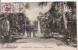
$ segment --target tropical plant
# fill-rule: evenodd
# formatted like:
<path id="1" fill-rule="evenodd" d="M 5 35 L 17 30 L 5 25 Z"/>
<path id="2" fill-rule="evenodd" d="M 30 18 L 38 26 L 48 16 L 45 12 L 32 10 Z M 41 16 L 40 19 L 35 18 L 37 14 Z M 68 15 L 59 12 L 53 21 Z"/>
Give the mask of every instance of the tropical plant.
<path id="1" fill-rule="evenodd" d="M 66 10 L 66 6 L 68 8 L 71 9 L 72 12 L 71 12 L 72 14 L 71 15 L 76 20 L 76 2 L 52 2 L 50 10 L 48 12 L 50 12 L 52 18 L 53 17 L 55 21 L 55 19 L 59 19 L 60 16 L 62 16 L 62 18 L 60 18 L 60 21 L 62 19 L 62 22 L 61 22 L 63 27 L 62 27 L 63 33 L 65 33 L 66 36 L 71 33 L 67 33 L 68 31 L 67 30 L 68 30 L 68 26 L 67 26 L 68 23 L 67 22 L 69 21 L 67 19 L 66 13 L 69 14 L 67 13 L 68 11 L 67 12 L 64 11 Z M 45 5 L 43 1 L 42 3 L 38 3 L 40 7 L 42 6 L 42 7 L 48 4 L 48 2 L 45 2 Z M 75 29 L 77 28 L 75 27 Z M 69 15 L 70 18 L 70 15 Z M 76 31 L 73 31 L 76 32 Z M 60 10 L 62 10 L 60 11 Z M 75 22 L 76 23 L 76 21 Z M 57 20 L 58 21 L 58 20 Z M 76 26 L 76 25 L 75 25 Z M 67 34 L 66 33 L 67 33 Z"/>

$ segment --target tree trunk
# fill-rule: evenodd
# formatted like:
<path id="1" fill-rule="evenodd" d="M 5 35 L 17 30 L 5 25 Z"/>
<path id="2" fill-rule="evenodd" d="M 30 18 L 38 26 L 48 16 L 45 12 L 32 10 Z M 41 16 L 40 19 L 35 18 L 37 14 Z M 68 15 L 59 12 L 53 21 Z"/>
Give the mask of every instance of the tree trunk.
<path id="1" fill-rule="evenodd" d="M 62 7 L 63 19 L 64 25 L 64 29 L 67 29 L 67 21 L 65 15 L 65 10 L 64 12 L 65 8 L 65 3 L 63 1 L 62 5 L 63 9 Z"/>

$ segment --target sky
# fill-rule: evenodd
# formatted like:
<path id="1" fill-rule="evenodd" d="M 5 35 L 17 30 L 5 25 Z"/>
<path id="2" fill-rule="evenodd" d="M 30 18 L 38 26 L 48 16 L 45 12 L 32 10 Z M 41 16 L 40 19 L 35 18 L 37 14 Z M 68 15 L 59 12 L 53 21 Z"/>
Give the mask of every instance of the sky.
<path id="1" fill-rule="evenodd" d="M 12 7 L 13 10 L 11 11 L 16 12 L 16 13 L 19 12 L 19 7 L 21 7 L 21 6 L 25 8 L 22 9 L 27 17 L 29 18 L 30 21 L 34 21 L 34 20 L 37 20 L 37 16 L 39 16 L 39 14 L 40 12 L 44 14 L 45 12 L 48 12 L 48 10 L 51 8 L 51 4 L 52 4 L 52 2 L 48 2 L 48 4 L 46 6 L 40 7 L 40 6 L 38 6 L 38 4 L 39 2 L 28 2 L 29 3 L 29 8 L 27 10 L 26 7 L 24 6 L 21 3 L 12 3 L 13 6 Z M 67 10 L 64 10 L 64 11 L 67 11 Z M 23 2 L 24 3 L 24 2 Z M 3 6 L 3 5 L 2 6 Z M 67 8 L 66 8 L 67 9 Z M 3 9 L 4 10 L 4 9 Z M 24 10 L 25 10 L 25 11 Z"/>
<path id="2" fill-rule="evenodd" d="M 50 2 L 45 6 L 41 8 L 38 6 L 38 2 L 30 2 L 29 5 L 30 6 L 28 10 L 27 8 L 25 13 L 27 17 L 28 17 L 30 21 L 33 21 L 37 19 L 37 15 L 38 17 L 40 12 L 44 13 L 48 11 L 49 10 L 51 6 L 51 2 Z"/>

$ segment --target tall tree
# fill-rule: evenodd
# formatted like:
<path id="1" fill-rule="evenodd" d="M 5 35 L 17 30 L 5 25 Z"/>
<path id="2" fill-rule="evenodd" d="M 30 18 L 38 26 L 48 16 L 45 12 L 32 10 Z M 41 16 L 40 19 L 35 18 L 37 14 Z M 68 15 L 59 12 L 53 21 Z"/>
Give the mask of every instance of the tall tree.
<path id="1" fill-rule="evenodd" d="M 64 28 L 67 29 L 67 21 L 65 15 L 65 10 L 64 12 L 66 5 L 66 4 L 73 9 L 74 5 L 73 7 L 74 3 L 72 2 L 52 2 L 51 7 L 49 11 L 50 12 L 53 17 L 54 15 L 54 19 L 55 17 L 58 18 L 60 13 L 61 16 L 62 14 L 64 24 Z M 39 6 L 43 6 L 42 7 L 48 4 L 48 2 L 41 2 L 40 1 Z M 61 13 L 59 12 L 61 9 Z M 59 7 L 59 5 L 60 5 L 60 6 Z M 60 9 L 60 7 L 61 7 L 61 8 Z M 73 11 L 73 10 L 72 9 L 72 11 Z M 55 12 L 55 13 L 54 14 L 54 12 Z"/>

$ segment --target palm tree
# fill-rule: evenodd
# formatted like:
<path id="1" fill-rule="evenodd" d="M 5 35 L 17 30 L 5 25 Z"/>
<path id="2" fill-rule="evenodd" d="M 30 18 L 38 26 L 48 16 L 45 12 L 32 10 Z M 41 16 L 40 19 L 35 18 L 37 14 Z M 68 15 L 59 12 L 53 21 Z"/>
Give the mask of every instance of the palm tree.
<path id="1" fill-rule="evenodd" d="M 64 28 L 67 29 L 67 20 L 66 19 L 64 9 L 65 11 L 65 3 L 63 1 L 62 5 L 62 9 L 63 17 L 64 24 Z"/>
<path id="2" fill-rule="evenodd" d="M 53 16 L 56 16 L 58 17 L 59 13 L 58 15 L 60 9 L 59 10 L 60 5 L 59 7 L 59 3 L 61 6 L 61 10 L 62 14 L 61 12 L 63 19 L 64 25 L 64 29 L 67 29 L 67 21 L 65 16 L 65 12 L 64 11 L 66 6 L 65 6 L 67 3 L 68 7 L 71 7 L 72 8 L 72 12 L 73 10 L 74 5 L 73 7 L 74 3 L 75 2 L 53 2 L 51 5 L 51 7 L 49 11 Z M 41 8 L 42 5 L 42 7 L 47 5 L 49 3 L 47 2 L 42 2 L 38 3 Z M 56 13 L 53 15 L 54 11 Z M 60 3 L 61 3 L 62 4 L 60 4 Z M 52 14 L 52 12 L 53 12 L 53 13 Z"/>
<path id="3" fill-rule="evenodd" d="M 76 13 L 73 13 L 75 10 L 74 9 L 76 9 L 76 2 L 63 2 L 62 6 L 63 5 L 62 13 L 63 11 L 63 17 L 65 29 L 67 29 L 67 22 L 65 21 L 68 21 L 64 18 L 66 18 L 65 15 L 65 11 L 64 13 L 65 7 L 65 3 L 69 8 L 73 9 L 71 10 L 72 12 L 72 15 Z M 73 10 L 74 10 L 74 11 L 73 12 Z"/>
<path id="4" fill-rule="evenodd" d="M 70 17 L 68 21 L 68 29 L 71 36 L 71 39 L 73 42 L 76 42 L 77 36 L 76 36 L 76 33 L 77 33 L 77 26 L 76 26 L 76 21 L 77 19 L 76 19 L 76 2 L 67 2 L 67 5 L 71 9 L 71 12 L 69 12 L 69 14 L 67 15 L 67 17 Z M 72 24 L 72 25 L 71 24 Z M 70 25 L 71 25 L 71 26 Z M 76 38 L 76 39 L 75 39 Z"/>
<path id="5" fill-rule="evenodd" d="M 58 7 L 60 2 L 53 2 L 51 3 L 51 8 L 47 11 L 50 12 L 50 17 L 51 17 L 50 21 L 52 21 L 51 19 L 55 19 L 56 22 L 58 22 L 58 21 L 56 21 L 56 19 L 58 19 L 59 18 L 58 15 L 59 15 L 59 9 L 58 9 L 59 7 Z M 46 2 L 39 3 L 39 5 L 40 7 L 46 6 L 48 3 Z M 56 29 L 57 31 L 58 29 Z M 46 3 L 44 4 L 44 3 Z M 42 6 L 42 5 L 44 5 Z M 57 26 L 57 24 L 56 25 Z M 54 26 L 52 25 L 52 26 Z M 57 28 L 58 28 L 58 27 Z"/>
<path id="6" fill-rule="evenodd" d="M 76 35 L 71 38 L 77 37 L 75 36 L 77 35 L 70 33 L 69 32 L 67 24 L 68 24 L 67 21 L 68 23 L 66 16 L 66 11 L 65 13 L 66 7 L 67 7 L 71 9 L 72 13 L 72 17 L 75 16 L 75 20 L 76 20 L 76 2 L 53 2 L 51 5 L 51 7 L 49 11 L 51 14 L 51 16 L 53 16 L 57 18 L 58 20 L 57 16 L 58 18 L 59 12 L 59 10 L 61 10 L 62 13 L 60 13 L 62 17 L 64 27 L 63 25 L 63 28 L 65 29 L 62 29 L 65 37 L 66 42 L 67 40 L 68 39 L 70 34 L 74 35 Z M 38 3 L 40 7 L 42 7 L 48 4 L 47 2 L 40 2 L 42 3 Z M 76 31 L 72 32 L 74 33 L 75 32 L 76 34 Z M 60 7 L 62 8 L 59 9 L 59 7 Z M 76 26 L 76 25 L 77 24 L 73 25 Z M 58 5 L 62 5 L 60 6 Z M 61 4 L 59 4 L 59 3 L 60 3 Z M 55 12 L 55 13 L 54 14 L 54 12 Z M 76 23 L 77 22 L 75 22 L 75 23 Z M 76 30 L 76 27 L 75 28 Z M 73 28 L 72 27 L 72 29 L 73 29 Z M 67 43 L 68 43 L 68 42 L 67 41 Z"/>

